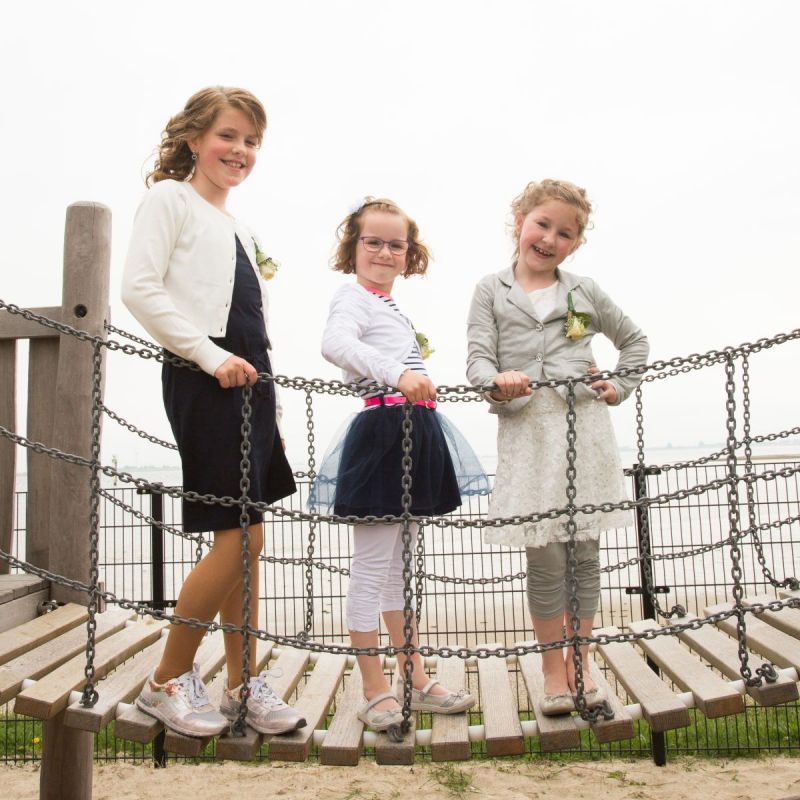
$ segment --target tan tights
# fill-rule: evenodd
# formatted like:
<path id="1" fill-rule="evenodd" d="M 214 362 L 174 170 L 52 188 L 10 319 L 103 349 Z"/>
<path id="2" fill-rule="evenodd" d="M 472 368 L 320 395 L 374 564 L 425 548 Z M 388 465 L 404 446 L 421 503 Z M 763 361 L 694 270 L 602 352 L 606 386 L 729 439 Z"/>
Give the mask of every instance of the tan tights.
<path id="1" fill-rule="evenodd" d="M 178 616 L 209 622 L 219 613 L 221 622 L 242 625 L 243 590 L 240 528 L 215 531 L 213 545 L 210 551 L 195 567 L 186 579 L 180 592 L 175 611 Z M 171 625 L 162 659 L 154 675 L 156 682 L 161 683 L 191 670 L 196 653 L 205 632 L 205 628 L 195 628 L 182 624 Z M 251 588 L 250 625 L 257 628 L 258 620 L 259 557 L 263 544 L 263 527 L 261 523 L 250 526 L 250 582 Z M 228 680 L 232 688 L 241 683 L 243 636 L 238 633 L 224 635 Z M 254 674 L 256 669 L 255 646 L 256 638 L 250 636 L 250 675 Z"/>

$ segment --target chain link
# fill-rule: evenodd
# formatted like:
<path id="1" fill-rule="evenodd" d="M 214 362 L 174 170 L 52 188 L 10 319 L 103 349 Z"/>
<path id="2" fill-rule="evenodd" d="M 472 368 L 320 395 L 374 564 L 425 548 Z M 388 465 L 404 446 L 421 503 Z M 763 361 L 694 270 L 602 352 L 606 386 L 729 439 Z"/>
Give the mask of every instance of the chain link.
<path id="1" fill-rule="evenodd" d="M 403 492 L 401 497 L 402 517 L 402 558 L 403 596 L 404 600 L 403 613 L 404 654 L 403 673 L 404 684 L 401 731 L 404 735 L 410 730 L 411 702 L 413 683 L 413 669 L 412 654 L 414 629 L 413 620 L 411 583 L 412 575 L 411 563 L 412 519 L 411 513 L 412 495 L 412 459 L 413 405 L 407 400 L 403 407 L 404 414 L 402 424 L 402 468 L 403 472 L 401 482 Z"/>
<path id="2" fill-rule="evenodd" d="M 305 569 L 306 591 L 306 605 L 305 624 L 303 630 L 297 633 L 298 638 L 309 640 L 313 624 L 314 606 L 313 573 L 316 532 L 316 522 L 310 522 L 308 526 L 308 540 L 306 550 Z M 316 475 L 314 418 L 313 413 L 313 398 L 311 390 L 305 389 L 308 465 L 308 478 L 311 485 L 313 485 Z"/>

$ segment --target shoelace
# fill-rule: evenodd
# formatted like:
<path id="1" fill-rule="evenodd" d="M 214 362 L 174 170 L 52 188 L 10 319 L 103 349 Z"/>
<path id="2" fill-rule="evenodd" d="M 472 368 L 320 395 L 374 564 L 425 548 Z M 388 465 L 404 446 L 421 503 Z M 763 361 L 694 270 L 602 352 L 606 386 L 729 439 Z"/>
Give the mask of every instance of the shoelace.
<path id="1" fill-rule="evenodd" d="M 256 700 L 264 702 L 270 708 L 281 707 L 285 705 L 283 701 L 266 682 L 267 672 L 263 672 L 250 681 L 250 696 Z"/>
<path id="2" fill-rule="evenodd" d="M 195 665 L 193 671 L 187 675 L 181 676 L 178 680 L 180 686 L 185 689 L 190 703 L 195 709 L 209 704 L 206 688 L 200 676 L 197 665 Z"/>

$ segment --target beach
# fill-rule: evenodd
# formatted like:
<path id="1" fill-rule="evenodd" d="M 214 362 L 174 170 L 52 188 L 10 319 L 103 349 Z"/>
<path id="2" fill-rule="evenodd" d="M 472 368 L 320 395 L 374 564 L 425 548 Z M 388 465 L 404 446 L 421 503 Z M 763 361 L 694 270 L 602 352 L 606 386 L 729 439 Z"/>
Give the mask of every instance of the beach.
<path id="1" fill-rule="evenodd" d="M 213 797 L 217 800 L 276 797 L 286 800 L 393 800 L 423 796 L 430 800 L 442 798 L 502 798 L 506 800 L 542 798 L 599 798 L 606 800 L 678 800 L 702 795 L 721 800 L 776 800 L 800 796 L 800 770 L 796 757 L 729 759 L 683 758 L 674 760 L 664 767 L 656 767 L 649 759 L 569 762 L 511 759 L 442 764 L 421 763 L 412 767 L 380 766 L 369 760 L 355 768 L 283 763 L 251 765 L 231 764 L 172 765 L 158 770 L 149 765 L 115 764 L 94 767 L 93 800 L 158 799 L 195 800 L 199 797 Z M 17 800 L 38 799 L 38 768 L 27 766 L 4 766 L 0 771 L 5 796 Z"/>

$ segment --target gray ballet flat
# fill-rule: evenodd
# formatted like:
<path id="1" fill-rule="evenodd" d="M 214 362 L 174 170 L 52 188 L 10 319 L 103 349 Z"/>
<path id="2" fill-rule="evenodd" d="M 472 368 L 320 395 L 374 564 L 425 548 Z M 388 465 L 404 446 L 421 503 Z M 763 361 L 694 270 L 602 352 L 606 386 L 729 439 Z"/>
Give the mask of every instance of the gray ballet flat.
<path id="1" fill-rule="evenodd" d="M 540 702 L 539 706 L 543 714 L 547 716 L 555 716 L 568 714 L 575 710 L 574 700 L 572 694 L 568 693 L 561 693 L 557 694 L 546 694 Z"/>

